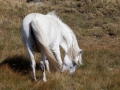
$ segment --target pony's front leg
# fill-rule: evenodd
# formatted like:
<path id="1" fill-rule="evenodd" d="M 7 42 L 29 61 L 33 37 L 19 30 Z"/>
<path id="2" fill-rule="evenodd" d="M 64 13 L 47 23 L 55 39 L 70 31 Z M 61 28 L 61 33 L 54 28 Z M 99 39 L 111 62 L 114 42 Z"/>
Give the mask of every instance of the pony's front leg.
<path id="1" fill-rule="evenodd" d="M 44 63 L 43 61 L 40 61 L 40 65 L 43 76 L 43 81 L 46 82 L 47 81 L 46 78 L 45 68 Z"/>
<path id="2" fill-rule="evenodd" d="M 57 59 L 58 62 L 60 66 L 61 69 L 62 67 L 62 61 L 60 53 L 60 49 L 58 48 L 54 49 L 52 49 L 56 59 Z"/>
<path id="3" fill-rule="evenodd" d="M 28 54 L 31 61 L 31 63 L 30 61 L 31 65 L 33 77 L 34 80 L 37 81 L 35 71 L 36 64 L 33 53 L 33 49 L 32 46 L 27 45 L 26 47 L 27 47 Z"/>

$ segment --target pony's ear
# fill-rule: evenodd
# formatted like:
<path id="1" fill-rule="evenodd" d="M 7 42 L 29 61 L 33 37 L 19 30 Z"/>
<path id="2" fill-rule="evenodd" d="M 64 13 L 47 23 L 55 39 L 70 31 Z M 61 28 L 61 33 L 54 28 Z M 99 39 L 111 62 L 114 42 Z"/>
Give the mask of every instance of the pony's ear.
<path id="1" fill-rule="evenodd" d="M 81 50 L 80 48 L 79 54 L 82 54 L 83 52 L 82 48 Z"/>
<path id="2" fill-rule="evenodd" d="M 83 65 L 82 60 L 82 56 L 81 56 L 83 52 L 83 50 L 81 48 L 78 55 L 79 55 L 78 63 L 79 61 L 80 65 Z"/>
<path id="3" fill-rule="evenodd" d="M 83 53 L 83 50 L 81 48 L 79 52 L 78 51 L 78 56 Z"/>

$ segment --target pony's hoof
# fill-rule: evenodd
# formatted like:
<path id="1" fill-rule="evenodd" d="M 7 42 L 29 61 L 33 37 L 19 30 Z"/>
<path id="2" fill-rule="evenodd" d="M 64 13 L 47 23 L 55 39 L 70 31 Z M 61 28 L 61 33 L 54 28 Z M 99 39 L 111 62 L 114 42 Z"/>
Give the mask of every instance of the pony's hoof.
<path id="1" fill-rule="evenodd" d="M 43 80 L 44 82 L 48 82 L 47 81 L 44 77 Z"/>
<path id="2" fill-rule="evenodd" d="M 80 65 L 85 65 L 81 62 L 79 62 Z"/>

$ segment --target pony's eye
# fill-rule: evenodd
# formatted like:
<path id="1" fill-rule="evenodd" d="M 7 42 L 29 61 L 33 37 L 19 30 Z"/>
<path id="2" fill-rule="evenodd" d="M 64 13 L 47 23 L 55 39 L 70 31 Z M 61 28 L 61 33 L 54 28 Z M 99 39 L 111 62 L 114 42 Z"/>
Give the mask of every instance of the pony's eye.
<path id="1" fill-rule="evenodd" d="M 64 65 L 67 66 L 66 62 Z"/>
<path id="2" fill-rule="evenodd" d="M 77 65 L 75 64 L 77 63 L 73 62 L 73 66 Z"/>

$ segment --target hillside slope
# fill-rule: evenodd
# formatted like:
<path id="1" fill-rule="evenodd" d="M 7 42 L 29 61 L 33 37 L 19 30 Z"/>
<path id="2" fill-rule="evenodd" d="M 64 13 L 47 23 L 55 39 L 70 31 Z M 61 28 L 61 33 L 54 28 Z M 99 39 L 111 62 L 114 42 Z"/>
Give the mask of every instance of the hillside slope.
<path id="1" fill-rule="evenodd" d="M 27 3 L 26 0 L 0 0 L 0 90 L 119 90 L 120 88 L 120 31 L 120 0 L 40 0 L 40 3 L 32 3 L 34 2 Z M 21 23 L 23 18 L 29 13 L 36 12 L 45 14 L 55 9 L 57 15 L 61 18 L 61 20 L 69 26 L 74 32 L 77 37 L 78 42 L 81 49 L 83 49 L 83 60 L 84 66 L 79 66 L 74 74 L 70 75 L 66 73 L 58 74 L 60 73 L 52 74 L 47 73 L 48 82 L 44 83 L 41 78 L 42 78 L 42 74 L 39 70 L 39 61 L 40 55 L 35 52 L 35 56 L 37 64 L 37 69 L 36 67 L 38 82 L 36 83 L 32 82 L 31 76 L 31 71 L 27 54 L 26 50 L 23 45 L 21 39 Z M 62 56 L 63 58 L 63 53 Z"/>

